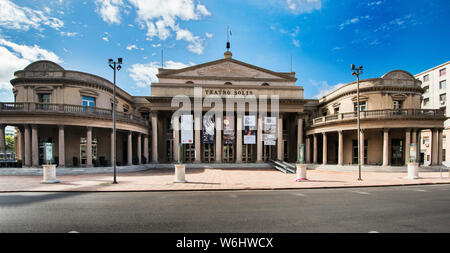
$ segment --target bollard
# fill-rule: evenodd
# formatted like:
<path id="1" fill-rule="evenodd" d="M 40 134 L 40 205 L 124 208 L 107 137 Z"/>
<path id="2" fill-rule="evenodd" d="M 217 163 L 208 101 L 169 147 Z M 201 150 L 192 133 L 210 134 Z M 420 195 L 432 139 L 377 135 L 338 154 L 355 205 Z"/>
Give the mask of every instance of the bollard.
<path id="1" fill-rule="evenodd" d="M 296 164 L 297 179 L 295 180 L 298 181 L 307 180 L 307 171 L 306 173 L 307 169 L 306 164 Z"/>
<path id="2" fill-rule="evenodd" d="M 43 179 L 42 183 L 47 184 L 59 183 L 58 179 L 57 181 L 56 178 L 56 165 L 54 164 L 46 164 L 48 165 L 43 165 Z"/>
<path id="3" fill-rule="evenodd" d="M 175 164 L 175 178 L 174 183 L 186 183 L 187 181 L 185 179 L 185 165 L 181 164 Z"/>
<path id="4" fill-rule="evenodd" d="M 419 179 L 419 164 L 417 163 L 408 163 L 407 167 L 408 169 L 408 176 L 405 178 L 412 179 Z"/>

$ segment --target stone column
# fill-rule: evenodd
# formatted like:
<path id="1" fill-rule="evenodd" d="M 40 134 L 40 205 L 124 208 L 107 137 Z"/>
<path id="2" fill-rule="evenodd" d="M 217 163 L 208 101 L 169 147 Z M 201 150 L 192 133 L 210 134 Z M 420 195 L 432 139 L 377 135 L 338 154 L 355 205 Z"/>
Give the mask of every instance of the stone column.
<path id="1" fill-rule="evenodd" d="M 297 161 L 300 154 L 299 153 L 299 148 L 302 143 L 303 145 L 303 119 L 300 114 L 299 116 L 298 114 L 297 123 L 297 136 L 298 134 L 297 143 L 297 159 L 296 159 Z M 304 158 L 304 154 L 302 154 L 303 156 Z M 305 151 L 305 146 L 304 149 Z"/>
<path id="2" fill-rule="evenodd" d="M 173 155 L 173 159 L 175 163 L 178 162 L 179 145 L 180 141 L 180 118 L 179 116 L 175 116 L 174 118 L 173 116 L 173 151 L 174 151 Z"/>
<path id="3" fill-rule="evenodd" d="M 111 129 L 110 136 L 110 165 L 113 166 L 114 166 L 116 159 L 114 149 L 114 131 L 115 130 Z"/>
<path id="4" fill-rule="evenodd" d="M 143 156 L 145 159 L 145 163 L 147 164 L 149 163 L 148 148 L 148 135 L 144 135 L 144 143 L 143 152 Z"/>
<path id="5" fill-rule="evenodd" d="M 154 163 L 158 163 L 158 135 L 157 131 L 158 127 L 157 128 L 158 119 L 157 114 L 156 112 L 152 112 L 151 114 L 151 118 L 152 136 L 151 140 L 152 144 L 152 162 Z"/>
<path id="6" fill-rule="evenodd" d="M 444 130 L 440 129 L 438 131 L 438 165 L 442 165 L 443 159 L 443 148 L 442 135 L 442 131 Z"/>
<path id="7" fill-rule="evenodd" d="M 6 126 L 2 124 L 0 124 L 0 153 L 3 154 L 4 154 L 4 158 L 6 159 L 6 150 L 5 133 L 5 128 Z"/>
<path id="8" fill-rule="evenodd" d="M 344 156 L 343 139 L 343 131 L 338 131 L 338 165 L 343 166 Z"/>
<path id="9" fill-rule="evenodd" d="M 86 163 L 86 167 L 92 167 L 92 127 L 87 127 L 86 140 L 86 148 L 87 156 Z"/>
<path id="10" fill-rule="evenodd" d="M 263 122 L 262 115 L 259 114 L 257 120 L 257 159 L 257 163 L 261 163 L 263 162 L 262 158 L 263 148 L 263 126 Z"/>
<path id="11" fill-rule="evenodd" d="M 407 128 L 405 131 L 405 164 L 406 166 L 409 162 L 410 158 L 409 151 L 411 140 L 411 129 Z"/>
<path id="12" fill-rule="evenodd" d="M 318 147 L 317 136 L 315 133 L 313 136 L 313 163 L 316 164 L 318 163 Z"/>
<path id="13" fill-rule="evenodd" d="M 388 166 L 389 164 L 389 129 L 383 129 L 383 166 Z"/>
<path id="14" fill-rule="evenodd" d="M 127 165 L 129 166 L 133 165 L 132 160 L 132 131 L 128 131 L 127 146 Z"/>
<path id="15" fill-rule="evenodd" d="M 360 133 L 360 141 L 361 159 L 360 157 L 361 161 L 361 165 L 365 165 L 364 157 L 365 157 L 364 143 L 365 135 L 364 130 L 361 130 Z"/>
<path id="16" fill-rule="evenodd" d="M 236 138 L 236 163 L 241 163 L 242 161 L 242 153 L 243 149 L 242 130 L 243 120 L 243 116 L 241 113 L 237 113 L 236 127 L 237 133 Z"/>
<path id="17" fill-rule="evenodd" d="M 438 142 L 438 130 L 436 129 L 432 129 L 432 133 L 431 131 L 432 136 L 431 141 L 432 139 L 431 148 L 431 165 L 438 165 L 438 151 L 439 147 Z"/>
<path id="18" fill-rule="evenodd" d="M 137 153 L 138 161 L 138 165 L 141 165 L 142 163 L 142 141 L 141 143 L 142 138 L 142 134 L 140 133 L 138 133 L 137 140 Z"/>
<path id="19" fill-rule="evenodd" d="M 327 133 L 325 132 L 321 133 L 323 134 L 323 161 L 323 165 L 327 165 Z"/>
<path id="20" fill-rule="evenodd" d="M 285 160 L 284 159 L 284 151 L 283 132 L 283 116 L 281 113 L 278 118 L 277 131 L 278 136 L 277 137 L 277 159 L 281 161 Z"/>
<path id="21" fill-rule="evenodd" d="M 29 125 L 24 125 L 24 163 L 25 167 L 31 167 L 31 151 L 30 134 L 30 129 Z"/>
<path id="22" fill-rule="evenodd" d="M 216 115 L 215 124 L 216 122 L 216 139 L 215 154 L 216 162 L 218 163 L 222 162 L 222 131 L 223 125 L 222 121 L 223 115 Z"/>
<path id="23" fill-rule="evenodd" d="M 310 163 L 311 162 L 310 155 L 310 137 L 308 136 L 306 137 L 306 141 L 305 146 L 306 144 L 305 153 L 305 161 L 306 163 Z"/>
<path id="24" fill-rule="evenodd" d="M 32 125 L 32 135 L 31 140 L 32 166 L 34 167 L 38 167 L 39 165 L 39 155 L 38 136 L 38 132 L 37 125 Z"/>
<path id="25" fill-rule="evenodd" d="M 64 127 L 63 125 L 59 125 L 58 128 L 59 128 L 58 143 L 58 153 L 59 159 L 58 157 L 59 162 L 58 167 L 65 167 L 65 136 Z"/>
<path id="26" fill-rule="evenodd" d="M 199 113 L 194 113 L 194 120 L 195 144 L 195 161 L 193 162 L 200 163 L 201 161 L 201 144 L 202 146 L 201 139 L 201 133 L 202 121 L 201 114 Z"/>
<path id="27" fill-rule="evenodd" d="M 20 154 L 19 158 L 22 162 L 23 163 L 24 163 L 24 159 L 25 155 L 24 150 L 24 133 L 22 129 L 18 128 L 20 136 L 20 143 L 19 141 L 20 147 Z"/>

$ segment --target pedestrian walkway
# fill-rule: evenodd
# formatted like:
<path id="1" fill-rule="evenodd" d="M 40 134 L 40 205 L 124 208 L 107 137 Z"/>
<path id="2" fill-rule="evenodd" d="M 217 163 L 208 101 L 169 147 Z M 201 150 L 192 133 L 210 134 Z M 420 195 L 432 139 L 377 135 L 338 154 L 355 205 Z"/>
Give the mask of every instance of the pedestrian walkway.
<path id="1" fill-rule="evenodd" d="M 174 183 L 174 169 L 150 169 L 142 171 L 118 173 L 118 184 L 112 184 L 113 173 L 70 175 L 60 175 L 56 177 L 62 183 L 54 184 L 41 184 L 42 176 L 0 176 L 0 192 L 15 191 L 162 191 L 185 190 L 243 190 L 266 189 L 322 188 L 345 187 L 356 187 L 425 184 L 450 183 L 449 172 L 420 172 L 421 179 L 414 180 L 406 179 L 407 172 L 362 172 L 363 181 L 358 181 L 358 171 L 308 170 L 308 181 L 296 182 L 296 174 L 284 174 L 273 169 L 246 169 L 188 168 L 186 174 L 187 183 Z"/>

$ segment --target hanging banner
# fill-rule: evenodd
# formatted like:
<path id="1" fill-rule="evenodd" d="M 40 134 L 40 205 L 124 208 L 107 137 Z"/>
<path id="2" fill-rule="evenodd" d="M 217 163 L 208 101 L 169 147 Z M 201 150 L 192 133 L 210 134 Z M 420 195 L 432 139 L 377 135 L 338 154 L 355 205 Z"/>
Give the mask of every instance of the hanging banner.
<path id="1" fill-rule="evenodd" d="M 272 145 L 270 146 L 276 145 L 277 133 L 277 118 L 275 117 L 264 117 L 263 136 L 264 145 Z"/>
<path id="2" fill-rule="evenodd" d="M 224 116 L 223 123 L 223 141 L 224 145 L 229 145 L 233 144 L 235 140 L 234 121 L 234 116 Z"/>
<path id="3" fill-rule="evenodd" d="M 205 116 L 203 118 L 202 139 L 202 143 L 207 144 L 214 144 L 215 122 L 213 115 L 205 114 Z"/>
<path id="4" fill-rule="evenodd" d="M 243 143 L 246 144 L 256 144 L 256 116 L 254 115 L 246 115 L 248 116 L 244 116 L 244 128 Z"/>
<path id="5" fill-rule="evenodd" d="M 181 115 L 181 143 L 184 144 L 193 144 L 193 115 Z"/>

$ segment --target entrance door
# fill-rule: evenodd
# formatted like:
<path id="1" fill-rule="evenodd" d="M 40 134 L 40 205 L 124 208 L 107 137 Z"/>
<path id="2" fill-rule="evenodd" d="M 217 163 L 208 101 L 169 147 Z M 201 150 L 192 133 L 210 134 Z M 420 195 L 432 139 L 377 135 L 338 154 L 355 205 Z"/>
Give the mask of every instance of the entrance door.
<path id="1" fill-rule="evenodd" d="M 353 154 L 352 152 L 353 156 L 352 163 L 354 164 L 358 164 L 358 142 L 357 140 L 353 140 L 353 148 L 352 146 Z M 367 153 L 368 147 L 368 140 L 364 140 L 364 164 L 367 164 L 367 159 L 368 151 Z"/>
<path id="2" fill-rule="evenodd" d="M 226 163 L 230 163 L 234 162 L 234 145 L 232 144 L 228 144 L 230 145 L 223 145 L 223 162 Z"/>
<path id="3" fill-rule="evenodd" d="M 254 145 L 250 144 L 245 144 L 244 146 L 243 144 L 242 157 L 242 161 L 248 163 L 253 161 L 253 149 Z"/>
<path id="4" fill-rule="evenodd" d="M 277 146 L 275 145 L 263 145 L 263 161 L 268 161 L 269 159 L 276 160 L 277 153 Z"/>
<path id="5" fill-rule="evenodd" d="M 404 149 L 403 145 L 403 140 L 401 139 L 392 139 L 391 144 L 391 150 L 392 154 L 391 163 L 393 165 L 404 165 L 404 161 L 403 150 Z"/>
<path id="6" fill-rule="evenodd" d="M 189 163 L 190 163 L 194 162 L 195 158 L 195 145 L 193 144 L 184 144 L 183 147 L 184 151 L 183 152 L 184 158 L 184 162 Z"/>
<path id="7" fill-rule="evenodd" d="M 211 163 L 215 161 L 215 145 L 213 144 L 203 144 L 203 161 L 207 163 Z"/>

